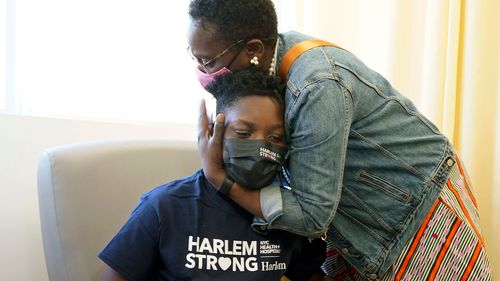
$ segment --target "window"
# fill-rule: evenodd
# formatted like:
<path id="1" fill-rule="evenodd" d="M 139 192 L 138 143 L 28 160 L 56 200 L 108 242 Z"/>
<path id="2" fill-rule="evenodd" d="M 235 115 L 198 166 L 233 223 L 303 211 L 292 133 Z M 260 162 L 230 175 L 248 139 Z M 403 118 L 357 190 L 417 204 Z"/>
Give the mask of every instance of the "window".
<path id="1" fill-rule="evenodd" d="M 186 123 L 196 123 L 200 97 L 206 94 L 196 81 L 193 64 L 186 52 L 186 37 L 188 0 L 176 1 L 150 0 L 144 1 L 98 0 L 77 1 L 73 0 L 27 0 L 16 2 L 15 17 L 16 28 L 14 93 L 21 105 L 17 113 L 35 115 L 62 116 L 104 119 Z"/>

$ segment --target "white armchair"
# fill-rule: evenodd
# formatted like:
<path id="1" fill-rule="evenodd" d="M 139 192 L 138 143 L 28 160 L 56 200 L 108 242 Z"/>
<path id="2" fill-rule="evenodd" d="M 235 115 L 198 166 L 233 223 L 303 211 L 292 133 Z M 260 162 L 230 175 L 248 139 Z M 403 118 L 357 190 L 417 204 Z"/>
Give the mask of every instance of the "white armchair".
<path id="1" fill-rule="evenodd" d="M 38 177 L 38 185 L 40 212 L 44 250 L 50 281 L 99 281 L 104 265 L 97 256 L 126 220 L 142 193 L 172 179 L 190 175 L 201 166 L 195 143 L 184 143 L 161 141 L 124 141 L 122 142 L 105 142 L 71 145 L 53 148 L 45 151 L 39 160 Z"/>

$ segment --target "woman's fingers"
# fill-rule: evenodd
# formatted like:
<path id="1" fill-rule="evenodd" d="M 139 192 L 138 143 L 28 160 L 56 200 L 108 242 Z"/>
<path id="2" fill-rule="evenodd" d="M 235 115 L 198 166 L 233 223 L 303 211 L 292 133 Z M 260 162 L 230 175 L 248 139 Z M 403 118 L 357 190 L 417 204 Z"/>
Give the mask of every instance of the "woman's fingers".
<path id="1" fill-rule="evenodd" d="M 198 148 L 201 162 L 204 173 L 207 178 L 212 184 L 215 187 L 219 186 L 222 181 L 226 177 L 226 173 L 223 162 L 223 146 L 222 148 L 224 132 L 224 115 L 220 114 L 216 117 L 216 121 L 213 125 L 207 115 L 206 106 L 204 101 L 201 101 L 200 108 L 198 130 Z"/>
<path id="2" fill-rule="evenodd" d="M 218 114 L 216 118 L 216 121 L 213 128 L 212 142 L 215 144 L 213 145 L 222 146 L 223 141 L 224 129 L 224 114 Z"/>
<path id="3" fill-rule="evenodd" d="M 207 133 L 210 131 L 209 124 L 209 119 L 207 115 L 205 100 L 202 100 L 200 104 L 199 114 L 198 127 L 198 142 L 202 139 L 210 135 L 210 134 Z"/>

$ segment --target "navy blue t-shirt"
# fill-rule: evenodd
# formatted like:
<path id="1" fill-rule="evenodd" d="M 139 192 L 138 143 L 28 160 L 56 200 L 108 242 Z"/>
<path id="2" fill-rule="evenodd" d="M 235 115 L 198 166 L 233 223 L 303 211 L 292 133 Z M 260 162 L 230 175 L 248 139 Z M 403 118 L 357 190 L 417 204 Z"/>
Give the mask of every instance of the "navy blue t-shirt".
<path id="1" fill-rule="evenodd" d="M 287 272 L 286 276 L 292 280 L 303 280 L 311 274 L 320 270 L 320 266 L 324 258 L 324 245 L 310 243 L 307 239 L 282 231 L 274 230 L 265 235 L 260 235 L 250 228 L 254 216 L 230 200 L 217 192 L 204 177 L 203 172 L 199 170 L 191 176 L 174 181 L 158 187 L 144 194 L 127 222 L 99 255 L 103 261 L 130 281 L 165 280 L 215 280 L 262 281 L 269 280 L 276 281 Z"/>

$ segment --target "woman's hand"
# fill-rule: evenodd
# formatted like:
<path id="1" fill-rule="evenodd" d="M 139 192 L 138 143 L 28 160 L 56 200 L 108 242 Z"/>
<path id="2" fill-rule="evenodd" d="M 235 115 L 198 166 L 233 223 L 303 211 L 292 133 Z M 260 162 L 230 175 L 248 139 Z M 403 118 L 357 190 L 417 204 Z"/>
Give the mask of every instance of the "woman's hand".
<path id="1" fill-rule="evenodd" d="M 220 114 L 216 116 L 215 124 L 211 123 L 207 115 L 205 102 L 204 99 L 201 103 L 200 110 L 198 132 L 198 149 L 203 170 L 206 177 L 215 188 L 219 187 L 227 175 L 223 161 L 223 146 L 224 124 L 224 115 Z"/>

